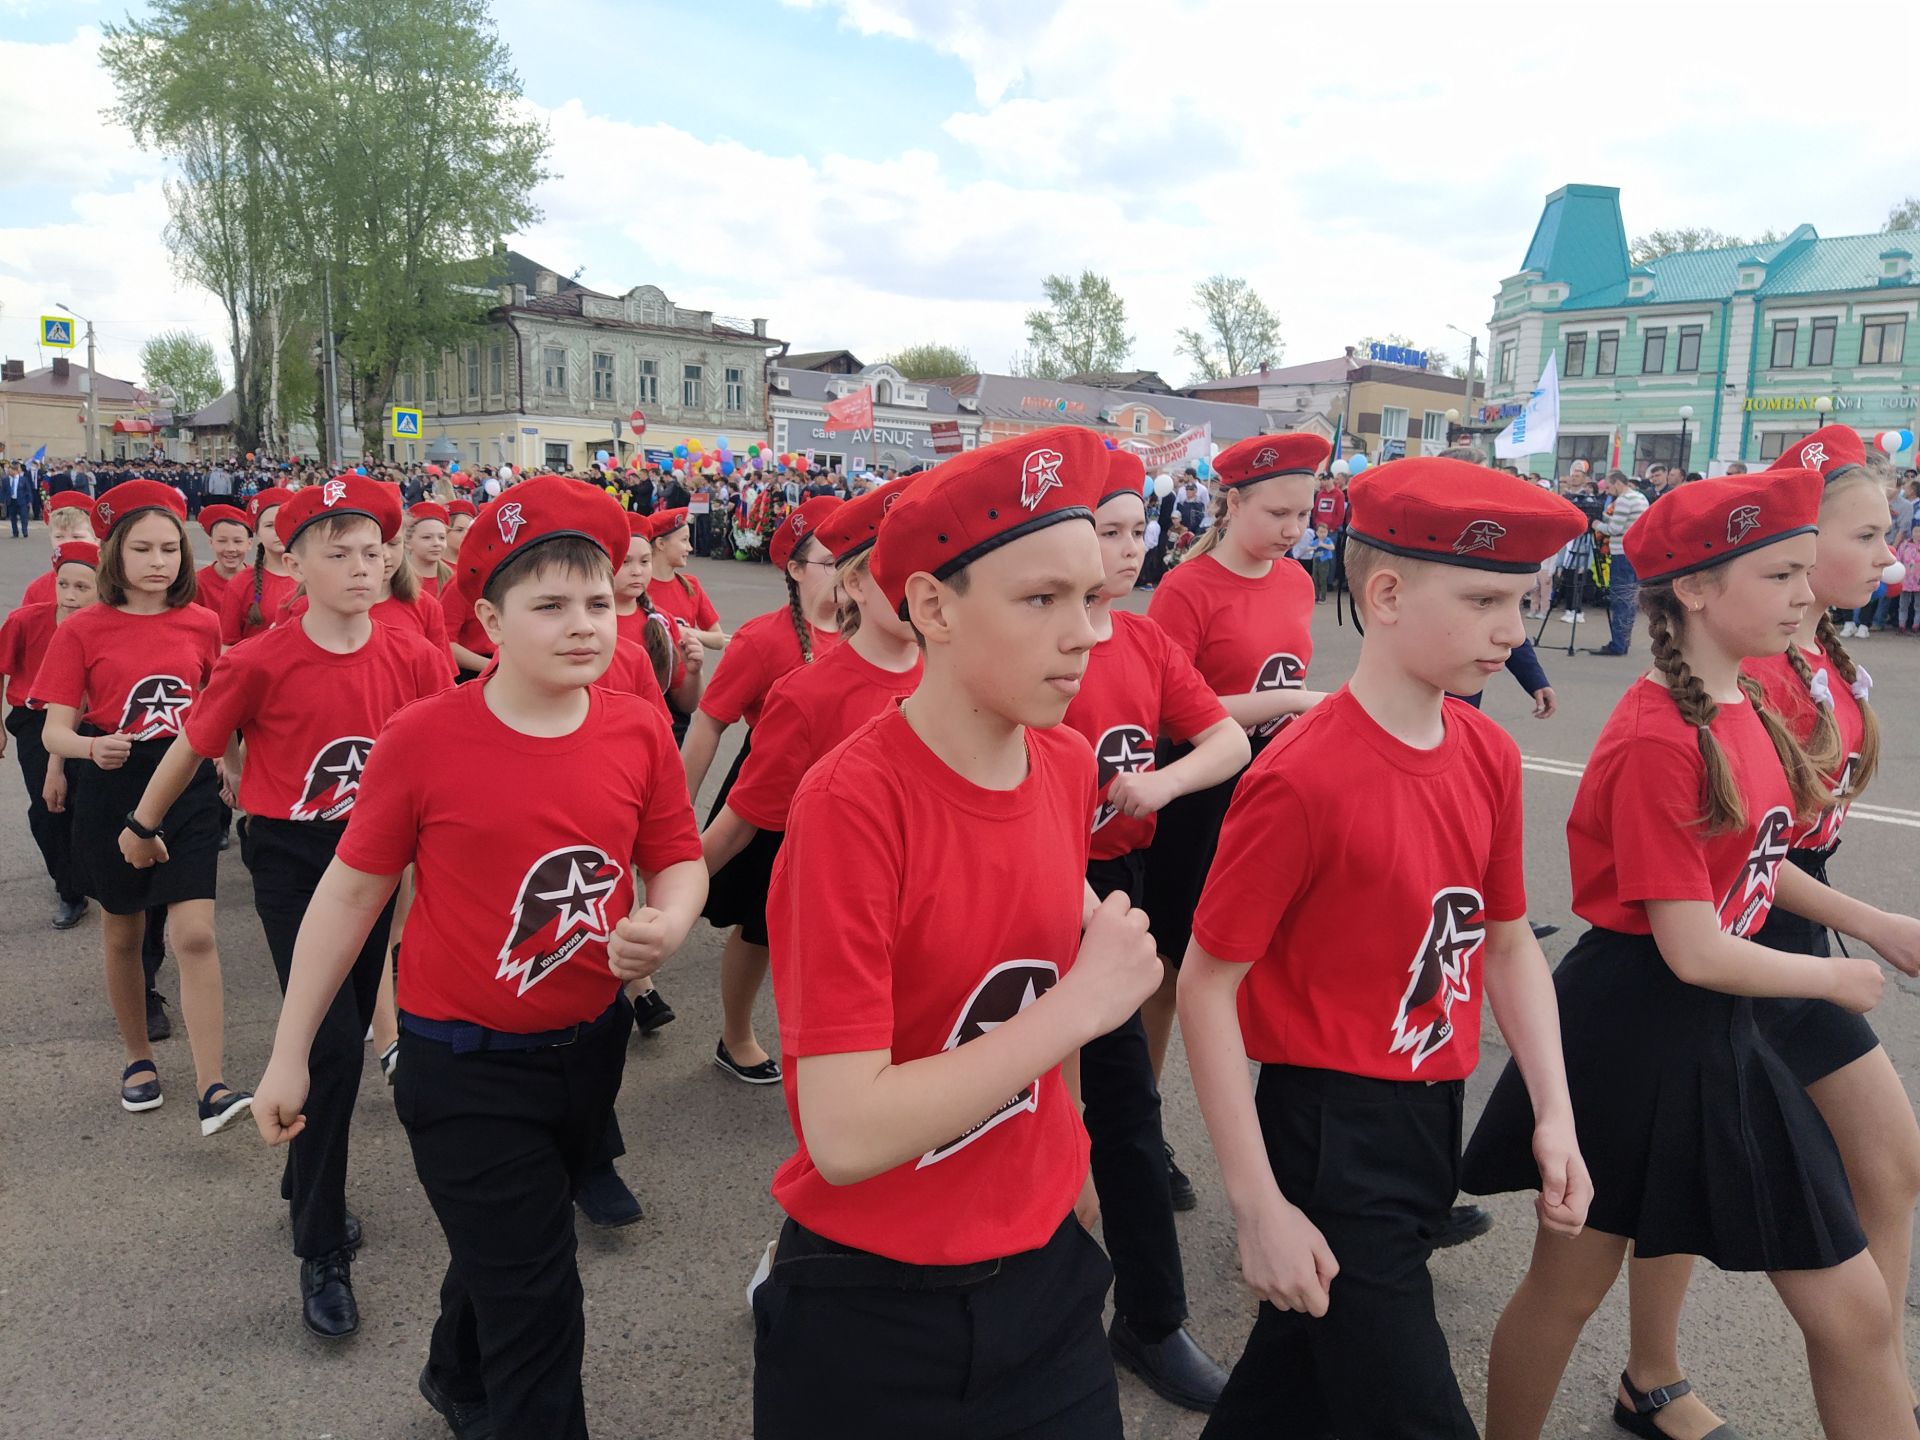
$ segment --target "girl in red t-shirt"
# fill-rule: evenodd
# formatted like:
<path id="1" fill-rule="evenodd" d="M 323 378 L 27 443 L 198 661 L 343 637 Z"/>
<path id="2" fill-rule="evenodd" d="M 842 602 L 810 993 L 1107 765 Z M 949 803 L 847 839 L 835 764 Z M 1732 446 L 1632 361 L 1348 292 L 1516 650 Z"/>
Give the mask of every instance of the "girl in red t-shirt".
<path id="1" fill-rule="evenodd" d="M 87 762 L 73 798 L 73 852 L 80 888 L 102 906 L 108 993 L 127 1058 L 120 1100 L 128 1111 L 154 1110 L 163 1100 L 149 1040 L 141 949 L 147 909 L 165 905 L 167 928 L 181 971 L 181 1002 L 197 1074 L 201 1133 L 214 1135 L 247 1110 L 251 1096 L 224 1083 L 222 983 L 214 926 L 215 879 L 221 829 L 218 782 L 212 763 L 201 765 L 159 825 L 172 857 L 167 865 L 136 870 L 120 855 L 119 835 L 221 653 L 218 621 L 192 602 L 196 587 L 182 497 L 171 487 L 144 479 L 117 485 L 101 497 L 93 522 L 103 541 L 98 578 L 100 603 L 86 607 L 57 628 L 31 693 L 48 707 L 44 738 L 49 755 Z"/>
<path id="2" fill-rule="evenodd" d="M 826 653 L 838 641 L 835 620 L 836 567 L 829 551 L 812 533 L 842 502 L 834 497 L 814 497 L 782 519 L 769 545 L 769 560 L 784 573 L 788 604 L 746 622 L 733 636 L 691 720 L 683 750 L 690 794 L 699 793 L 724 732 L 737 720 L 745 719 L 749 730 L 716 795 L 707 823 L 718 817 L 751 750 L 752 732 L 775 681 Z M 782 1072 L 756 1036 L 751 1012 L 768 970 L 766 899 L 783 832 L 759 830 L 745 848 L 711 876 L 705 917 L 714 927 L 729 930 L 721 961 L 722 1031 L 713 1062 L 732 1076 L 752 1084 L 776 1084 Z"/>
<path id="3" fill-rule="evenodd" d="M 247 501 L 246 512 L 254 524 L 256 545 L 250 576 L 240 575 L 229 585 L 220 607 L 220 631 L 223 644 L 231 646 L 278 623 L 283 609 L 293 596 L 297 586 L 285 563 L 285 552 L 274 525 L 280 507 L 292 492 L 275 487 L 259 491 Z"/>
<path id="4" fill-rule="evenodd" d="M 1822 490 L 1815 566 L 1809 577 L 1815 600 L 1787 649 L 1742 664 L 1808 751 L 1838 801 L 1793 836 L 1786 859 L 1823 882 L 1851 802 L 1858 800 L 1878 769 L 1880 726 L 1867 697 L 1872 680 L 1850 658 L 1831 620 L 1833 610 L 1848 612 L 1868 602 L 1892 556 L 1884 540 L 1890 523 L 1887 496 L 1864 467 L 1852 464 L 1829 475 Z M 1889 1287 L 1897 1353 L 1904 1354 L 1903 1324 L 1915 1202 L 1920 1193 L 1920 1129 L 1898 1074 L 1866 1018 L 1823 998 L 1757 1000 L 1755 1013 L 1768 1038 L 1819 1109 L 1839 1147 L 1872 1256 Z M 1628 1271 L 1634 1342 L 1627 1369 L 1643 1385 L 1678 1373 L 1678 1328 L 1693 1261 L 1688 1255 L 1634 1260 Z M 1831 955 L 1828 930 L 1776 903 L 1754 940 L 1777 949 L 1821 957 Z"/>
<path id="5" fill-rule="evenodd" d="M 422 593 L 437 599 L 442 588 L 452 577 L 452 572 L 444 562 L 448 547 L 449 514 L 445 506 L 433 501 L 424 501 L 409 508 L 405 537 L 409 562 Z"/>
<path id="6" fill-rule="evenodd" d="M 1816 1402 L 1832 1436 L 1913 1434 L 1913 1399 L 1896 1344 L 1887 1284 L 1867 1250 L 1858 1208 L 1830 1130 L 1762 1024 L 1762 1000 L 1816 997 L 1859 1013 L 1877 1003 L 1885 981 L 1868 956 L 1814 957 L 1753 943 L 1773 903 L 1862 938 L 1909 973 L 1920 972 L 1920 921 L 1884 913 L 1834 892 L 1784 860 L 1798 826 L 1832 799 L 1814 766 L 1741 662 L 1776 652 L 1810 615 L 1821 476 L 1807 470 L 1691 483 L 1655 501 L 1625 539 L 1652 641 L 1654 672 L 1633 684 L 1610 718 L 1582 778 L 1568 827 L 1575 910 L 1593 926 L 1554 972 L 1570 1101 L 1595 1194 L 1581 1235 L 1539 1238 L 1528 1273 L 1497 1326 L 1489 1365 L 1488 1432 L 1506 1436 L 1538 1435 L 1579 1332 L 1614 1283 L 1629 1246 L 1641 1259 L 1700 1254 L 1724 1270 L 1766 1271 L 1806 1338 Z M 1523 1079 L 1508 1065 L 1465 1152 L 1462 1188 L 1480 1194 L 1538 1187 L 1530 1144 L 1537 1120 Z M 1636 1436 L 1666 1436 L 1658 1412 L 1700 1434 L 1717 1424 L 1669 1359 L 1661 1373 L 1623 1372 L 1613 1419 Z"/>
<path id="7" fill-rule="evenodd" d="M 462 541 L 474 522 L 478 510 L 472 500 L 456 498 L 445 505 L 448 514 L 445 557 L 449 564 L 457 563 Z"/>

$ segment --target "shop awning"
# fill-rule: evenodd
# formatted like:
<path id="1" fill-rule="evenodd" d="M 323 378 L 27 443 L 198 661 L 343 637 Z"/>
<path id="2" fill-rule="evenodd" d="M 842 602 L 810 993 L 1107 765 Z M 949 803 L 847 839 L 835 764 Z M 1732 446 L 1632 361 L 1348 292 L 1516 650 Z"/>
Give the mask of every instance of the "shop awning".
<path id="1" fill-rule="evenodd" d="M 158 427 L 153 421 L 140 418 L 125 418 L 114 421 L 111 433 L 141 435 L 157 433 Z"/>

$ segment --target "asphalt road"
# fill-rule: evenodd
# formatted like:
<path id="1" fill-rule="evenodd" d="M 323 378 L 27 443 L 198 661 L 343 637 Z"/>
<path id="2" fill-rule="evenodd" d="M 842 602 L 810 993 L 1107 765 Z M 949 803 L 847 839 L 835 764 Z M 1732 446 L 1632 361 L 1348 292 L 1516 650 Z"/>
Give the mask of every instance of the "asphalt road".
<path id="1" fill-rule="evenodd" d="M 97 919 L 65 935 L 47 928 L 54 897 L 28 836 L 18 788 L 0 830 L 0 1085 L 11 1101 L 0 1109 L 0 1437 L 413 1437 L 447 1433 L 414 1391 L 446 1254 L 371 1055 L 357 1117 L 350 1195 L 368 1236 L 354 1275 L 365 1324 L 354 1340 L 326 1347 L 302 1330 L 277 1156 L 246 1125 L 209 1141 L 198 1137 L 184 1033 L 157 1050 L 170 1102 L 148 1115 L 122 1113 L 114 1093 L 122 1061 L 103 991 Z M 750 1434 L 751 1329 L 742 1287 L 777 1221 L 767 1182 L 791 1143 L 779 1092 L 732 1083 L 708 1062 L 717 1032 L 719 936 L 703 928 L 659 977 L 680 1018 L 655 1039 L 636 1043 L 619 1105 L 630 1152 L 620 1166 L 648 1208 L 643 1223 L 611 1234 L 580 1225 L 580 1261 L 587 1293 L 586 1397 L 595 1434 L 725 1440 Z M 1547 946 L 1557 957 L 1574 937 L 1562 830 L 1581 765 L 1608 710 L 1646 658 L 1643 633 L 1632 661 L 1564 655 L 1568 627 L 1550 624 L 1546 638 L 1561 714 L 1539 722 L 1506 675 L 1492 681 L 1487 710 L 1515 733 L 1527 758 L 1529 870 L 1535 918 L 1565 927 Z M 1698 1388 L 1753 1440 L 1798 1440 L 1819 1434 L 1797 1335 L 1764 1279 L 1702 1272 L 1689 1307 L 1683 1353 Z M 1920 844 L 1920 643 L 1879 637 L 1863 647 L 1888 737 L 1881 779 L 1851 825 L 1835 878 L 1878 905 L 1915 904 L 1915 847 Z M 1167 1130 L 1201 1190 L 1200 1209 L 1180 1219 L 1196 1336 L 1223 1360 L 1235 1357 L 1253 1313 L 1182 1055 L 1175 1049 L 1166 1085 Z M 1533 1232 L 1527 1200 L 1496 1201 L 1496 1231 L 1433 1262 L 1438 1301 L 1465 1391 L 1478 1412 L 1490 1330 L 1524 1268 Z M 226 980 L 228 1079 L 246 1085 L 266 1062 L 279 998 L 236 849 L 222 859 L 219 935 Z M 1625 1356 L 1624 1288 L 1618 1286 L 1576 1350 L 1548 1435 L 1607 1435 L 1611 1386 Z M 766 567 L 702 561 L 696 567 L 730 626 L 784 601 Z M 1196 1436 L 1201 1424 L 1122 1376 L 1128 1434 L 1141 1440 Z M 1920 1005 L 1903 982 L 1874 1017 L 1903 1074 L 1920 1055 Z M 1359 642 L 1326 605 L 1318 616 L 1313 683 L 1331 686 L 1349 674 Z M 0 548 L 0 594 L 12 600 L 46 561 L 44 529 Z M 1475 1107 L 1506 1058 L 1489 1016 Z M 771 1005 L 762 997 L 761 1035 L 775 1035 Z M 177 975 L 169 961 L 160 988 L 177 999 Z M 1393 1384 L 1392 1356 L 1381 1355 L 1380 1384 Z M 1582 641 L 1605 633 L 1597 614 Z"/>

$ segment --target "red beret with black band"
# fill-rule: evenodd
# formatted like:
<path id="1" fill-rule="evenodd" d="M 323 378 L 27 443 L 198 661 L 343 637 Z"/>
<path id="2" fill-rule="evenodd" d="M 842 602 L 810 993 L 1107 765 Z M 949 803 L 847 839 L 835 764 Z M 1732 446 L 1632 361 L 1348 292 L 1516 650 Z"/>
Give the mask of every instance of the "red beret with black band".
<path id="1" fill-rule="evenodd" d="M 944 581 L 975 560 L 1008 543 L 1058 523 L 1077 520 L 1092 523 L 1099 498 L 1107 488 L 1111 454 L 1094 431 L 1079 426 L 1057 426 L 983 446 L 941 464 L 921 478 L 885 515 L 871 563 L 873 575 L 890 605 L 897 611 L 904 605 L 906 579 L 922 572 Z"/>
<path id="2" fill-rule="evenodd" d="M 857 557 L 875 543 L 882 520 L 910 489 L 923 483 L 935 472 L 926 471 L 878 486 L 836 508 L 816 524 L 815 536 L 830 552 L 837 563 L 843 563 Z"/>
<path id="3" fill-rule="evenodd" d="M 255 523 L 256 527 L 260 518 L 267 510 L 279 507 L 292 498 L 292 492 L 284 488 L 276 486 L 262 489 L 246 501 L 245 510 Z"/>
<path id="4" fill-rule="evenodd" d="M 1131 495 L 1145 503 L 1145 467 L 1140 458 L 1132 452 L 1117 447 L 1108 452 L 1109 468 L 1096 508 L 1102 507 L 1110 501 L 1123 495 Z"/>
<path id="5" fill-rule="evenodd" d="M 1836 423 L 1824 426 L 1788 447 L 1768 468 L 1769 472 L 1803 469 L 1818 471 L 1829 483 L 1854 469 L 1865 466 L 1866 454 L 1863 439 L 1851 426 Z"/>
<path id="6" fill-rule="evenodd" d="M 1582 512 L 1569 501 L 1520 478 L 1464 461 L 1420 456 L 1366 469 L 1348 485 L 1348 537 L 1392 555 L 1474 569 L 1514 574 L 1531 573 L 1589 526 Z"/>
<path id="7" fill-rule="evenodd" d="M 565 537 L 584 538 L 603 550 L 614 567 L 624 563 L 631 537 L 626 510 L 604 491 L 557 476 L 546 476 L 519 483 L 480 509 L 457 557 L 456 574 L 465 594 L 478 599 L 501 564 L 545 542 Z"/>
<path id="8" fill-rule="evenodd" d="M 407 511 L 408 519 L 415 522 L 434 521 L 444 524 L 448 523 L 451 517 L 447 507 L 435 501 L 422 501 L 414 504 Z"/>
<path id="9" fill-rule="evenodd" d="M 169 511 L 184 523 L 187 516 L 187 506 L 184 497 L 173 487 L 151 479 L 137 478 L 117 484 L 105 492 L 93 507 L 92 526 L 97 536 L 103 541 L 119 526 L 140 513 L 156 509 Z"/>
<path id="10" fill-rule="evenodd" d="M 215 503 L 202 506 L 197 518 L 200 525 L 207 534 L 211 535 L 215 525 L 222 523 L 238 524 L 251 535 L 256 527 L 253 520 L 243 509 L 224 503 Z"/>
<path id="11" fill-rule="evenodd" d="M 448 514 L 450 523 L 451 518 L 460 516 L 477 517 L 478 507 L 469 499 L 457 498 L 446 503 L 445 508 Z"/>
<path id="12" fill-rule="evenodd" d="M 62 543 L 55 552 L 54 567 L 56 572 L 61 565 L 75 563 L 98 569 L 100 547 L 92 542 L 80 541 Z"/>
<path id="13" fill-rule="evenodd" d="M 1230 489 L 1281 476 L 1316 476 L 1331 453 L 1331 442 L 1309 432 L 1287 432 L 1248 437 L 1226 448 L 1211 462 L 1218 488 Z"/>
<path id="14" fill-rule="evenodd" d="M 1726 563 L 1737 556 L 1792 537 L 1816 531 L 1824 478 L 1816 469 L 1770 469 L 1766 471 L 1691 482 L 1663 493 L 1627 531 L 1623 550 L 1642 584 L 1668 580 Z"/>
<path id="15" fill-rule="evenodd" d="M 776 529 L 769 543 L 769 559 L 776 568 L 784 569 L 795 551 L 819 526 L 823 520 L 847 503 L 835 496 L 816 496 L 808 499 L 789 513 Z"/>
<path id="16" fill-rule="evenodd" d="M 333 516 L 352 515 L 372 520 L 379 528 L 383 542 L 392 542 L 402 526 L 400 498 L 394 488 L 380 481 L 352 474 L 342 474 L 323 482 L 305 486 L 281 507 L 274 524 L 283 545 L 290 548 L 301 532 L 317 521 Z"/>

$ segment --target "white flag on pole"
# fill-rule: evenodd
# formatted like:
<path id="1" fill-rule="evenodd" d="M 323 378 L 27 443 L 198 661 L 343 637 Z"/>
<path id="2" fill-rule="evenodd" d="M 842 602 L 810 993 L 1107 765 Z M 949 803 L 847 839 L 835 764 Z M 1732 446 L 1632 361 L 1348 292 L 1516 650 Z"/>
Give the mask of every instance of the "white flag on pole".
<path id="1" fill-rule="evenodd" d="M 1495 440 L 1496 458 L 1510 459 L 1543 453 L 1552 454 L 1556 451 L 1559 422 L 1559 395 L 1557 353 L 1550 353 L 1538 384 L 1520 414 Z"/>

